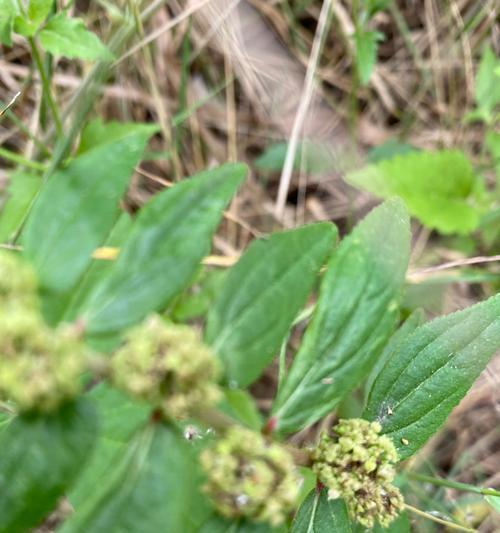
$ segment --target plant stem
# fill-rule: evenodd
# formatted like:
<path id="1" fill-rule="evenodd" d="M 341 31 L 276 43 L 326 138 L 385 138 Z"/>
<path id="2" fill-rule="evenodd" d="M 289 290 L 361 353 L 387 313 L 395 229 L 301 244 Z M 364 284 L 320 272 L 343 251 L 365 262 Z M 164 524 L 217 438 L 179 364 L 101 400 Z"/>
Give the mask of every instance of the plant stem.
<path id="1" fill-rule="evenodd" d="M 426 518 L 435 522 L 446 526 L 447 528 L 452 529 L 474 533 L 478 533 L 476 529 L 472 529 L 437 517 L 429 513 L 423 511 L 410 505 L 405 503 L 404 505 L 406 509 L 418 515 Z"/>
<path id="2" fill-rule="evenodd" d="M 29 36 L 28 40 L 36 66 L 39 72 L 41 80 L 44 98 L 47 105 L 51 112 L 57 134 L 61 139 L 64 134 L 62 124 L 56 104 L 53 98 L 49 82 L 43 63 L 41 56 L 34 38 Z"/>
<path id="3" fill-rule="evenodd" d="M 406 473 L 407 477 L 415 480 L 429 483 L 440 486 L 457 489 L 458 490 L 489 496 L 493 496 L 500 497 L 500 491 L 490 488 L 477 487 L 469 484 L 458 482 L 446 479 L 429 476 L 411 472 Z"/>
<path id="4" fill-rule="evenodd" d="M 2 158 L 15 163 L 21 166 L 24 166 L 36 170 L 44 172 L 46 168 L 44 164 L 34 161 L 29 160 L 20 155 L 10 151 L 4 148 L 0 147 L 0 158 Z"/>

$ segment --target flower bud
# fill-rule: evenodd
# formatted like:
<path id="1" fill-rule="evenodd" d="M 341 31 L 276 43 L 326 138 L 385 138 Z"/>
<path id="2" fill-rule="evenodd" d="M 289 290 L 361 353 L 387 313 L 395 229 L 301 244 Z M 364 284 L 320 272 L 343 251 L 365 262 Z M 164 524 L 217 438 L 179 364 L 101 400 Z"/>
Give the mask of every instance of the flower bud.
<path id="1" fill-rule="evenodd" d="M 37 312 L 21 309 L 0 311 L 0 397 L 14 402 L 20 412 L 34 411 L 47 412 L 54 410 L 61 404 L 74 398 L 80 391 L 80 376 L 84 369 L 86 351 L 79 340 L 67 329 L 61 328 L 54 330 L 47 327 Z"/>
<path id="2" fill-rule="evenodd" d="M 178 417 L 185 417 L 198 408 L 216 403 L 220 397 L 220 392 L 216 382 L 218 371 L 218 363 L 209 348 L 202 343 L 194 330 L 187 326 L 166 324 L 159 316 L 153 316 L 142 324 L 132 329 L 127 333 L 124 345 L 118 349 L 111 361 L 111 377 L 116 386 L 133 396 L 151 403 L 162 411 L 165 416 Z"/>
<path id="3" fill-rule="evenodd" d="M 319 479 L 328 489 L 330 498 L 344 497 L 350 516 L 365 527 L 372 528 L 377 520 L 382 527 L 387 527 L 403 508 L 403 499 L 398 489 L 391 484 L 395 474 L 394 464 L 399 460 L 393 443 L 388 437 L 379 435 L 381 428 L 380 424 L 360 419 L 340 420 L 332 429 L 331 435 L 323 434 L 317 447 L 312 451 L 313 469 Z"/>
<path id="4" fill-rule="evenodd" d="M 204 490 L 211 498 L 215 506 L 221 514 L 227 517 L 246 517 L 258 522 L 267 522 L 274 526 L 283 523 L 288 513 L 293 511 L 299 491 L 300 483 L 293 459 L 287 450 L 281 445 L 269 442 L 260 434 L 244 428 L 233 426 L 227 432 L 223 438 L 201 454 L 201 463 L 207 477 Z"/>

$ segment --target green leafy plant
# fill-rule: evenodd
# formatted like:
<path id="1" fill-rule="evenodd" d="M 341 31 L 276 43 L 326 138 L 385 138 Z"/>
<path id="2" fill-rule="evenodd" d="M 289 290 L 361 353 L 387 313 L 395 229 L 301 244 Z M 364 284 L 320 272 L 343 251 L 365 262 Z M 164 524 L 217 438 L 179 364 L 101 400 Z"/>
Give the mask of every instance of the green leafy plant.
<path id="1" fill-rule="evenodd" d="M 52 55 L 98 62 L 85 89 L 100 81 L 128 31 L 130 19 L 113 10 L 123 27 L 109 46 L 51 0 L 0 0 L 0 42 L 10 47 L 13 33 L 27 42 L 42 86 L 42 110 L 51 115 L 53 125 L 41 123 L 48 144 L 35 143 L 39 153 L 32 160 L 0 147 L 0 156 L 18 166 L 10 172 L 7 196 L 0 219 L 0 533 L 21 533 L 48 526 L 63 533 L 156 532 L 228 533 L 410 531 L 409 512 L 420 512 L 408 504 L 409 480 L 467 491 L 498 508 L 500 492 L 416 473 L 409 459 L 435 434 L 500 347 L 500 295 L 496 295 L 461 311 L 426 322 L 420 310 L 407 317 L 401 306 L 411 242 L 409 213 L 444 233 L 467 233 L 480 225 L 482 193 L 470 164 L 459 152 L 418 153 L 406 145 L 384 147 L 364 170 L 350 176 L 354 184 L 386 199 L 340 240 L 336 226 L 325 221 L 257 237 L 228 270 L 214 269 L 204 262 L 227 206 L 245 180 L 246 166 L 232 162 L 181 180 L 159 192 L 132 214 L 122 206 L 130 178 L 158 129 L 157 125 L 87 120 L 90 106 L 83 103 L 61 119 L 50 81 Z M 363 2 L 356 16 L 357 81 L 368 83 L 375 62 L 378 34 L 368 28 L 372 16 L 389 5 L 386 1 Z M 306 171 L 320 174 L 335 164 L 325 145 L 302 142 L 299 149 Z M 256 163 L 263 171 L 281 168 L 286 145 L 275 145 Z M 251 393 L 271 373 L 279 378 L 268 403 L 259 406 Z M 486 51 L 478 79 L 478 95 L 487 94 L 492 60 Z M 469 531 L 465 521 L 456 516 L 440 522 Z M 498 140 L 491 131 L 487 136 L 490 152 L 498 154 Z M 492 113 L 491 100 L 485 100 L 481 114 Z M 132 25 L 140 28 L 140 13 Z"/>
<path id="2" fill-rule="evenodd" d="M 153 130 L 145 125 L 92 124 L 88 128 L 107 131 L 94 146 L 85 134 L 76 156 L 50 178 L 37 194 L 21 233 L 22 252 L 2 251 L 0 257 L 1 343 L 0 386 L 5 414 L 0 429 L 0 490 L 2 494 L 0 532 L 18 532 L 37 526 L 66 497 L 73 511 L 59 520 L 60 531 L 286 531 L 353 531 L 361 525 L 376 530 L 396 523 L 409 530 L 402 493 L 394 483 L 397 463 L 413 455 L 440 427 L 500 345 L 500 300 L 497 296 L 462 311 L 421 325 L 420 315 L 398 329 L 399 303 L 408 260 L 410 236 L 408 215 L 402 201 L 393 198 L 374 210 L 336 247 L 337 230 L 331 223 L 316 223 L 255 240 L 217 286 L 206 316 L 204 333 L 172 321 L 180 296 L 193 281 L 228 202 L 245 178 L 245 166 L 230 163 L 185 180 L 156 195 L 131 219 L 119 211 L 119 200 Z M 331 413 L 366 382 L 367 398 L 362 418 L 342 420 L 304 448 L 294 447 L 287 439 Z M 280 379 L 272 409 L 264 419 L 247 391 L 279 354 Z M 308 319 L 301 344 L 289 367 L 285 357 L 286 340 L 294 326 Z M 19 201 L 12 199 L 16 208 L 6 209 L 3 216 L 19 221 Z M 303 475 L 315 486 L 308 494 L 299 489 Z M 310 294 L 319 293 L 312 311 L 303 312 Z M 108 179 L 101 179 L 99 168 L 104 160 Z M 114 261 L 99 259 L 107 249 Z"/>

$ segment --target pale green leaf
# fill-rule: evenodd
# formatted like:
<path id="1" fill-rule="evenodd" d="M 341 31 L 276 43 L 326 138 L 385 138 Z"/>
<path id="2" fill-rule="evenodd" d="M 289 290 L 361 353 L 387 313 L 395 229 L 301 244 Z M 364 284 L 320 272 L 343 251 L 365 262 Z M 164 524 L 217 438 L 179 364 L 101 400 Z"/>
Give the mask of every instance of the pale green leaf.
<path id="1" fill-rule="evenodd" d="M 319 298 L 312 318 L 273 409 L 277 429 L 283 432 L 293 432 L 313 423 L 334 409 L 341 400 L 366 377 L 394 327 L 398 314 L 398 302 L 408 262 L 410 233 L 408 215 L 401 201 L 391 200 L 372 211 L 336 249 L 329 263 L 321 285 Z"/>
<path id="2" fill-rule="evenodd" d="M 499 59 L 488 45 L 484 50 L 481 59 L 475 81 L 475 98 L 477 107 L 484 115 L 489 120 L 495 108 L 500 102 L 500 78 L 495 71 L 500 65 L 500 57 Z"/>
<path id="3" fill-rule="evenodd" d="M 296 316 L 304 304 L 317 278 L 320 269 L 333 249 L 336 235 L 336 228 L 328 223 L 319 223 L 276 234 L 253 242 L 236 265 L 230 271 L 208 315 L 206 339 L 224 363 L 227 379 L 240 387 L 247 386 L 255 380 L 272 360 L 278 351 Z"/>
<path id="4" fill-rule="evenodd" d="M 70 58 L 77 58 L 89 60 L 108 59 L 112 59 L 112 55 L 108 48 L 101 42 L 97 35 L 87 29 L 83 21 L 78 18 L 68 18 L 65 13 L 60 13 L 49 20 L 39 34 L 40 45 L 48 52 L 54 55 L 58 55 Z"/>
<path id="5" fill-rule="evenodd" d="M 223 400 L 219 405 L 220 410 L 246 426 L 256 431 L 260 431 L 263 423 L 262 418 L 252 397 L 248 392 L 238 389 L 233 389 L 225 388 Z"/>
<path id="6" fill-rule="evenodd" d="M 369 81 L 376 63 L 377 55 L 378 42 L 384 38 L 382 33 L 374 31 L 369 31 L 359 30 L 354 33 L 354 41 L 356 53 L 356 67 L 361 84 L 366 85 Z"/>
<path id="7" fill-rule="evenodd" d="M 419 152 L 415 151 L 373 164 L 348 174 L 346 178 L 349 183 L 382 198 L 387 198 L 395 195 L 401 197 L 406 203 L 411 214 L 419 218 L 422 223 L 445 234 L 454 233 L 466 234 L 477 228 L 480 218 L 480 211 L 475 204 L 474 193 L 477 185 L 471 164 L 461 151 Z"/>
<path id="8" fill-rule="evenodd" d="M 383 433 L 391 437 L 402 460 L 413 454 L 438 430 L 452 410 L 463 397 L 491 358 L 500 347 L 500 294 L 485 301 L 458 312 L 434 320 L 418 328 L 408 336 L 387 361 L 374 383 L 370 393 L 364 417 L 381 423 Z"/>

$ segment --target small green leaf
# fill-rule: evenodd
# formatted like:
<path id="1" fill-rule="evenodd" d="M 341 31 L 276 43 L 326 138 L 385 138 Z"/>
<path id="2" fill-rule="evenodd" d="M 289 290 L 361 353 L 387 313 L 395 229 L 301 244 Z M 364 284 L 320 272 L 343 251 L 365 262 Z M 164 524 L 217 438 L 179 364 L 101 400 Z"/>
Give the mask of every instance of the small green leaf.
<path id="1" fill-rule="evenodd" d="M 220 410 L 248 427 L 257 431 L 261 430 L 263 421 L 253 399 L 250 394 L 245 391 L 238 389 L 230 389 L 226 388 L 224 391 L 224 397 L 219 407 Z"/>
<path id="2" fill-rule="evenodd" d="M 142 320 L 149 312 L 165 308 L 192 278 L 201 260 L 209 251 L 211 238 L 220 220 L 224 208 L 236 191 L 245 176 L 246 169 L 243 165 L 229 164 L 202 173 L 197 176 L 182 182 L 154 197 L 140 212 L 114 266 L 89 295 L 84 307 L 83 316 L 89 335 L 117 332 Z"/>
<path id="3" fill-rule="evenodd" d="M 8 194 L 8 198 L 2 210 L 0 217 L 0 241 L 4 242 L 10 239 L 18 229 L 27 213 L 28 209 L 36 195 L 42 185 L 42 181 L 40 177 L 20 171 L 10 174 L 9 184 L 7 190 Z"/>
<path id="4" fill-rule="evenodd" d="M 401 197 L 406 203 L 410 212 L 424 224 L 445 234 L 456 233 L 466 234 L 477 228 L 480 218 L 479 208 L 475 205 L 474 192 L 477 185 L 477 179 L 468 160 L 461 151 L 443 151 L 435 152 L 416 151 L 383 160 L 376 164 L 369 165 L 360 170 L 349 173 L 346 178 L 349 183 L 382 198 L 386 198 L 396 195 Z"/>
<path id="5" fill-rule="evenodd" d="M 500 347 L 500 294 L 485 301 L 458 312 L 434 320 L 416 329 L 414 333 L 408 336 L 388 360 L 372 387 L 364 416 L 370 420 L 378 420 L 382 426 L 382 432 L 391 437 L 402 460 L 414 454 L 441 426 L 453 408 L 461 400 L 488 362 L 490 358 Z"/>
<path id="6" fill-rule="evenodd" d="M 94 493 L 98 484 L 111 475 L 115 460 L 124 452 L 131 437 L 147 420 L 151 409 L 148 405 L 135 402 L 122 393 L 102 382 L 92 389 L 86 396 L 97 407 L 99 416 L 100 426 L 99 438 L 93 451 L 68 496 L 70 503 L 78 513 L 80 508 Z"/>
<path id="7" fill-rule="evenodd" d="M 409 518 L 407 512 L 403 512 L 386 528 L 384 528 L 378 524 L 373 528 L 371 533 L 411 533 L 411 526 Z M 366 531 L 364 528 L 360 530 L 364 532 Z"/>
<path id="8" fill-rule="evenodd" d="M 384 35 L 379 32 L 373 31 L 357 30 L 354 35 L 354 40 L 356 52 L 356 65 L 359 78 L 362 85 L 366 85 L 369 81 L 371 77 L 373 69 L 376 63 L 377 55 L 378 42 L 384 38 Z"/>
<path id="9" fill-rule="evenodd" d="M 109 50 L 100 40 L 97 35 L 87 30 L 83 21 L 78 18 L 68 18 L 65 13 L 60 13 L 49 20 L 39 34 L 40 43 L 44 50 L 54 55 L 58 55 L 70 58 L 78 58 L 88 60 L 111 59 L 114 57 Z"/>
<path id="10" fill-rule="evenodd" d="M 15 19 L 15 23 L 14 28 L 16 32 L 26 37 L 30 37 L 34 35 L 51 11 L 53 0 L 30 0 L 27 9 L 26 15 L 19 14 Z"/>
<path id="11" fill-rule="evenodd" d="M 344 533 L 351 533 L 352 529 L 345 504 L 341 499 L 332 500 L 328 499 L 327 489 L 318 490 L 314 488 L 299 509 L 292 524 L 291 533 L 323 533 L 327 532 Z"/>
<path id="12" fill-rule="evenodd" d="M 395 325 L 398 314 L 398 302 L 408 262 L 410 233 L 408 215 L 401 201 L 394 199 L 373 210 L 338 247 L 329 263 L 321 285 L 319 298 L 312 318 L 273 409 L 277 430 L 284 432 L 293 432 L 313 423 L 329 412 L 354 388 L 366 377 Z"/>
<path id="13" fill-rule="evenodd" d="M 320 269 L 334 247 L 336 228 L 328 223 L 318 223 L 289 231 L 273 234 L 269 237 L 254 241 L 228 275 L 219 294 L 209 312 L 206 333 L 206 340 L 223 361 L 228 381 L 244 387 L 253 382 L 276 355 L 297 314 L 304 304 L 317 278 Z"/>
<path id="14" fill-rule="evenodd" d="M 500 60 L 488 45 L 484 50 L 475 80 L 475 98 L 477 107 L 487 120 L 490 120 L 495 107 L 500 103 L 500 77 L 496 74 L 496 70 L 500 65 Z"/>
<path id="15" fill-rule="evenodd" d="M 72 288 L 90 263 L 92 253 L 104 240 L 117 219 L 119 202 L 126 189 L 130 177 L 143 152 L 146 142 L 156 127 L 138 125 L 136 131 L 117 141 L 99 146 L 75 159 L 64 169 L 53 175 L 42 189 L 36 201 L 27 223 L 22 239 L 28 257 L 34 264 L 43 290 L 62 293 Z"/>
<path id="16" fill-rule="evenodd" d="M 183 438 L 177 429 L 160 423 L 149 423 L 136 436 L 130 444 L 119 463 L 114 465 L 113 473 L 104 478 L 96 479 L 94 493 L 82 503 L 78 512 L 71 516 L 61 529 L 61 533 L 88 533 L 131 532 L 150 533 L 191 531 L 186 526 L 189 522 L 189 514 L 193 512 L 191 506 L 196 504 L 196 487 L 198 480 L 196 470 L 196 461 L 187 442 Z"/>
<path id="17" fill-rule="evenodd" d="M 56 506 L 57 502 L 72 484 L 91 452 L 97 435 L 97 425 L 94 410 L 85 402 L 81 401 L 75 404 L 67 404 L 52 415 L 24 415 L 12 419 L 0 433 L 0 533 L 24 533 L 37 525 Z"/>
<path id="18" fill-rule="evenodd" d="M 15 0 L 0 0 L 0 43 L 6 46 L 12 46 L 12 40 L 11 36 L 13 28 L 14 18 L 17 15 L 18 11 Z"/>

